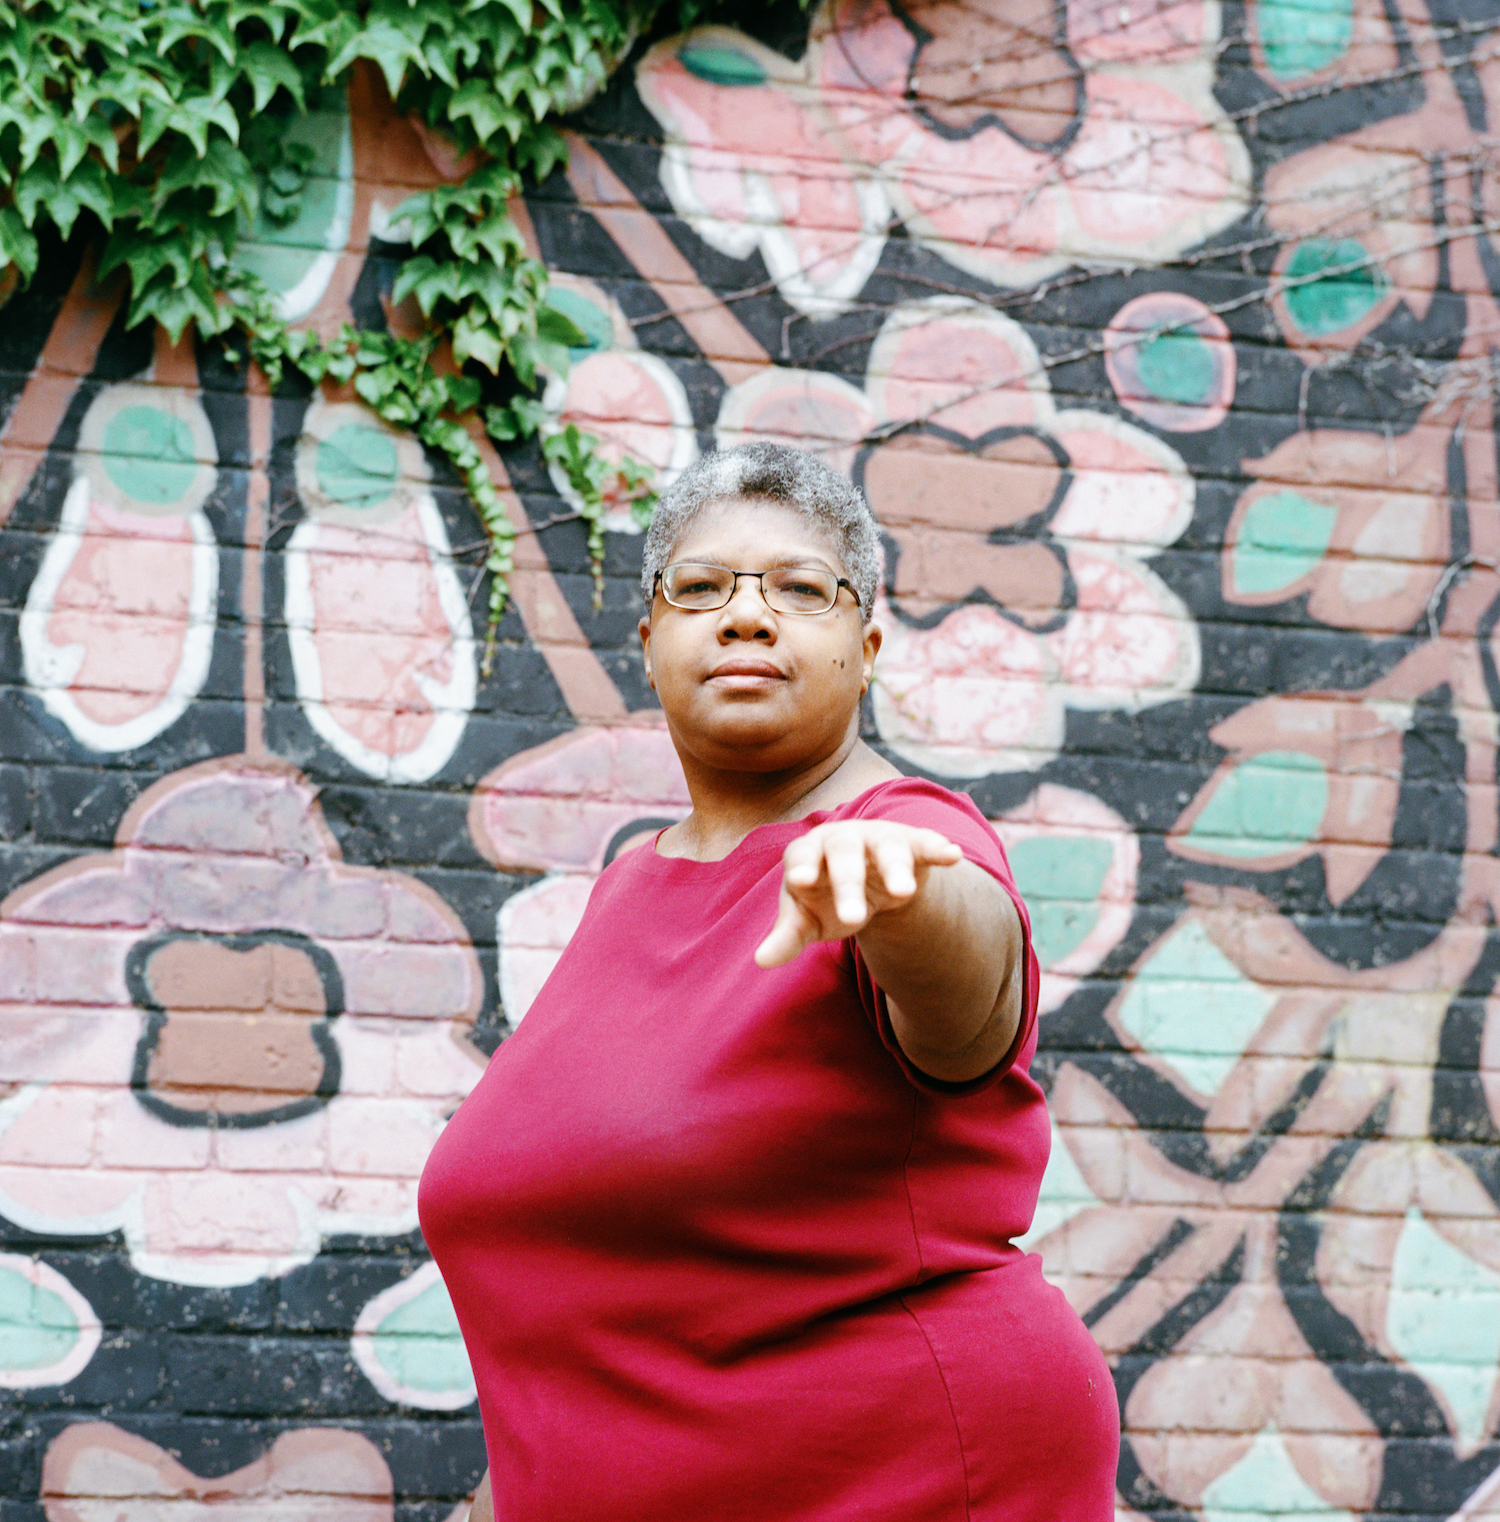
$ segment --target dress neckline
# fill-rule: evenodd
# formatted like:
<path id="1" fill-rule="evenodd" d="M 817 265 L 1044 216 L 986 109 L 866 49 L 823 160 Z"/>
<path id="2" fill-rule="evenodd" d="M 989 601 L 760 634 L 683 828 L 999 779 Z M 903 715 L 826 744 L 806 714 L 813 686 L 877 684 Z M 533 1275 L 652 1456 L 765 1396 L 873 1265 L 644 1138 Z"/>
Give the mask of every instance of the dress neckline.
<path id="1" fill-rule="evenodd" d="M 625 855 L 639 859 L 636 864 L 655 875 L 673 875 L 679 871 L 700 877 L 736 866 L 741 862 L 771 850 L 780 851 L 796 836 L 841 813 L 855 813 L 863 803 L 882 789 L 912 780 L 903 776 L 881 780 L 851 799 L 824 809 L 815 810 L 797 819 L 769 822 L 752 828 L 725 857 L 707 862 L 684 856 L 663 856 L 657 852 L 656 844 L 669 825 L 657 832 L 647 844 Z"/>

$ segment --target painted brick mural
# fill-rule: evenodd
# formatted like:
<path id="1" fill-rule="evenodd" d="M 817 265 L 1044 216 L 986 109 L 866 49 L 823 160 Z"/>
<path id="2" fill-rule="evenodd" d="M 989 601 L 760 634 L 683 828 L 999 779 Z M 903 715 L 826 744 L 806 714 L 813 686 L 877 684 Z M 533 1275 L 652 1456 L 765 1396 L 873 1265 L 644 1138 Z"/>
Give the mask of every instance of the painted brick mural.
<path id="1" fill-rule="evenodd" d="M 516 211 L 586 342 L 543 395 L 552 428 L 574 420 L 668 479 L 707 447 L 767 435 L 818 449 L 864 487 L 885 531 L 884 647 L 864 730 L 897 765 L 970 792 L 1011 850 L 1045 964 L 1039 1059 L 1056 1126 L 1032 1247 L 1111 1359 L 1126 1430 L 1118 1487 L 1122 1519 L 1500 1518 L 1500 370 L 1500 9 L 1487 0 L 847 0 L 743 5 L 741 26 L 646 36 L 574 125 L 570 161 Z M 576 502 L 533 445 L 487 456 L 520 533 L 512 602 L 485 671 L 481 529 L 452 476 L 340 390 L 269 392 L 218 348 L 124 330 L 119 297 L 78 242 L 49 248 L 29 290 L 0 289 L 0 1517 L 5 1522 L 458 1522 L 484 1463 L 474 1390 L 448 1301 L 415 1226 L 414 1185 L 436 1133 L 534 997 L 612 854 L 689 806 L 635 646 L 640 538 L 625 506 L 611 517 L 598 604 Z M 456 172 L 451 153 L 395 113 L 374 71 L 292 130 L 316 155 L 300 219 L 255 229 L 248 258 L 298 321 L 411 331 L 415 314 L 392 301 L 404 196 Z"/>

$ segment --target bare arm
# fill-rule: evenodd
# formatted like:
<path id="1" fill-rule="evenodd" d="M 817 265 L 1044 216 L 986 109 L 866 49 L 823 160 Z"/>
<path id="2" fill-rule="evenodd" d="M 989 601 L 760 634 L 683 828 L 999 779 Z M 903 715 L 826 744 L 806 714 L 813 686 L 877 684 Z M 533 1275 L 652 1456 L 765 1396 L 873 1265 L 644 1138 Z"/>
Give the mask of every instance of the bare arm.
<path id="1" fill-rule="evenodd" d="M 767 968 L 793 959 L 808 943 L 854 936 L 876 981 L 886 994 L 895 1035 L 903 1051 L 918 1069 L 940 1080 L 963 1081 L 980 1076 L 1005 1056 L 1020 1024 L 1024 985 L 1023 938 L 1019 914 L 1003 887 L 937 832 L 889 822 L 855 820 L 817 827 L 786 848 L 778 919 L 755 956 Z"/>
<path id="2" fill-rule="evenodd" d="M 495 1522 L 489 1474 L 487 1470 L 477 1487 L 467 1522 Z"/>

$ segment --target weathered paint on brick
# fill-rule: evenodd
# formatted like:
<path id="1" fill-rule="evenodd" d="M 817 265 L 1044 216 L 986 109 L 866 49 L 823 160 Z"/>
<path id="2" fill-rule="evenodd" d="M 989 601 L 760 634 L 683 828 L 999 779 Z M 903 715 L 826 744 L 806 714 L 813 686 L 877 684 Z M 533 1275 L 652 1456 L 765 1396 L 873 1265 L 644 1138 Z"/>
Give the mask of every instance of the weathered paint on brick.
<path id="1" fill-rule="evenodd" d="M 1031 904 L 1044 968 L 1039 1072 L 1054 1112 L 1053 1152 L 1028 1246 L 1085 1317 L 1113 1365 L 1125 1423 L 1121 1517 L 1500 1517 L 1500 633 L 1500 514 L 1493 358 L 1500 286 L 1493 148 L 1500 62 L 1491 10 L 1403 0 L 1014 4 L 826 0 L 812 11 L 747 5 L 741 25 L 649 36 L 575 125 L 570 163 L 515 210 L 587 343 L 544 389 L 550 429 L 575 421 L 669 477 L 713 444 L 771 435 L 816 448 L 865 488 L 886 531 L 885 646 L 864 733 L 898 764 L 969 791 L 1004 838 Z M 52 247 L 30 291 L 0 290 L 0 1497 L 3 1522 L 209 1515 L 455 1522 L 484 1463 L 477 1411 L 448 1302 L 415 1229 L 413 1185 L 435 1131 L 532 1000 L 609 858 L 689 805 L 635 646 L 639 535 L 612 511 L 600 607 L 572 497 L 534 446 L 488 455 L 521 538 L 493 673 L 480 675 L 479 524 L 446 469 L 340 392 L 267 394 L 218 349 L 125 331 L 83 248 Z M 405 329 L 412 314 L 391 303 L 404 195 L 462 171 L 445 145 L 395 115 L 374 71 L 358 71 L 346 100 L 300 127 L 320 156 L 302 220 L 256 233 L 253 261 L 299 320 Z"/>

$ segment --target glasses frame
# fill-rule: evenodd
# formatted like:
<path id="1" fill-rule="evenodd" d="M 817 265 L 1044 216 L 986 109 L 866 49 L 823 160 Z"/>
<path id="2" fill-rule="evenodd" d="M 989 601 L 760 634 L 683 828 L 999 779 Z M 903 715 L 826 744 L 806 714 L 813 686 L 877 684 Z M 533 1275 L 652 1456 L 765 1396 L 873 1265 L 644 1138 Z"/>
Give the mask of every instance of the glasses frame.
<path id="1" fill-rule="evenodd" d="M 846 588 L 855 596 L 853 584 L 848 578 L 836 577 L 833 599 L 827 607 L 814 611 L 782 610 L 774 607 L 765 596 L 764 577 L 779 571 L 808 570 L 823 575 L 833 574 L 816 567 L 778 566 L 764 572 L 753 572 L 738 570 L 712 562 L 675 562 L 656 573 L 653 585 L 653 592 L 659 586 L 668 605 L 680 611 L 693 612 L 709 612 L 720 611 L 731 603 L 737 593 L 739 579 L 752 576 L 758 580 L 761 597 L 771 611 L 779 616 L 812 617 L 822 616 L 836 608 L 839 589 Z M 730 591 L 724 602 L 712 608 L 693 608 L 674 603 L 666 593 L 664 582 L 665 573 L 679 565 L 700 565 L 706 568 L 728 572 L 733 578 Z"/>

